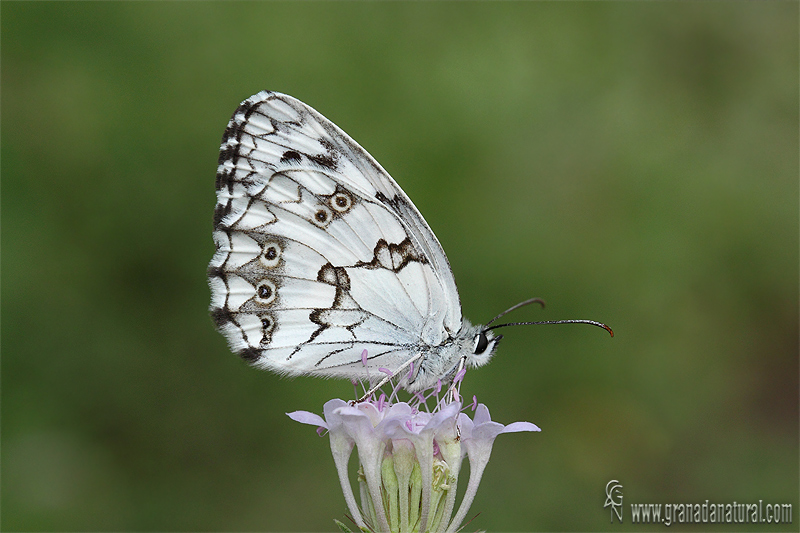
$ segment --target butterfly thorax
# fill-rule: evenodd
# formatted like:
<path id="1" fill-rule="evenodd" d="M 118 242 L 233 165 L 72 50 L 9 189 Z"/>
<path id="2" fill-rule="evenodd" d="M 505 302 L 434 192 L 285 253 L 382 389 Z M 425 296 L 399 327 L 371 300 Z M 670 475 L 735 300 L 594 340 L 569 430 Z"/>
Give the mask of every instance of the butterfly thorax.
<path id="1" fill-rule="evenodd" d="M 421 347 L 422 351 L 418 368 L 411 379 L 406 378 L 401 384 L 409 391 L 416 392 L 436 386 L 438 379 L 445 385 L 450 384 L 460 368 L 462 361 L 466 367 L 473 368 L 481 366 L 489 362 L 499 343 L 500 337 L 495 337 L 491 331 L 484 334 L 488 343 L 484 346 L 479 346 L 479 339 L 483 330 L 482 326 L 474 326 L 465 318 L 458 333 L 439 345 Z"/>

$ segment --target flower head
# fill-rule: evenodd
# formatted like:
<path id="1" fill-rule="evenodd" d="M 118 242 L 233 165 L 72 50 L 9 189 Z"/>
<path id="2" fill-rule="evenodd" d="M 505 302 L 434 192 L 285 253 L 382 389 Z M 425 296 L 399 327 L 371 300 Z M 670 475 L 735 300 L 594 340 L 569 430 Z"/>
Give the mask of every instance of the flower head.
<path id="1" fill-rule="evenodd" d="M 354 404 L 338 399 L 328 401 L 323 407 L 324 417 L 304 411 L 287 413 L 294 420 L 326 429 L 329 433 L 332 453 L 348 508 L 359 528 L 375 531 L 408 532 L 430 531 L 454 532 L 467 514 L 490 456 L 493 443 L 498 434 L 523 431 L 541 431 L 536 425 L 526 422 L 517 422 L 507 426 L 491 421 L 488 408 L 474 400 L 471 406 L 475 413 L 473 420 L 463 411 L 461 400 L 439 401 L 431 411 L 427 410 L 424 396 L 418 393 L 410 402 L 391 402 L 384 395 Z M 357 505 L 347 470 L 348 460 L 355 445 L 360 462 L 359 475 L 361 510 Z M 465 455 L 470 462 L 470 474 L 465 494 L 453 519 L 459 472 Z"/>

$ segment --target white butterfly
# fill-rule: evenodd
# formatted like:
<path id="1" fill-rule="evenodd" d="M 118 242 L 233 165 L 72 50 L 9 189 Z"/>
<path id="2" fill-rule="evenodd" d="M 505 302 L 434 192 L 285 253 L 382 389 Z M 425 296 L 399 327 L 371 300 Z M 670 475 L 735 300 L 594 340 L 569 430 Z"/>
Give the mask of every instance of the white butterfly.
<path id="1" fill-rule="evenodd" d="M 490 327 L 475 326 L 462 317 L 459 297 L 451 269 L 442 247 L 416 207 L 384 169 L 350 137 L 315 110 L 289 95 L 263 91 L 240 103 L 223 136 L 216 179 L 217 197 L 214 238 L 217 248 L 208 269 L 212 297 L 210 310 L 218 329 L 226 336 L 233 351 L 255 366 L 286 375 L 312 375 L 373 381 L 385 375 L 377 369 L 388 369 L 405 389 L 416 392 L 450 380 L 464 367 L 477 367 L 489 362 L 502 336 L 495 336 Z"/>

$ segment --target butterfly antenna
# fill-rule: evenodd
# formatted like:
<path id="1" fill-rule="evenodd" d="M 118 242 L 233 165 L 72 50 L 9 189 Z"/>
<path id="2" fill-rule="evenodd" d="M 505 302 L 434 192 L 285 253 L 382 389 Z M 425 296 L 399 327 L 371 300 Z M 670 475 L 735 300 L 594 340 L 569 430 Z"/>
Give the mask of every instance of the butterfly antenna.
<path id="1" fill-rule="evenodd" d="M 577 323 L 590 324 L 605 329 L 613 338 L 614 334 L 610 327 L 600 322 L 589 320 L 559 320 L 557 321 L 546 321 L 524 322 L 507 323 L 493 326 L 484 329 L 484 332 L 494 329 L 510 326 L 527 325 L 554 324 Z"/>
<path id="2" fill-rule="evenodd" d="M 540 304 L 543 309 L 545 307 L 545 303 L 542 299 L 538 298 L 532 298 L 527 300 L 526 300 L 519 303 L 502 312 L 489 321 L 486 325 L 487 326 L 483 331 L 487 331 L 490 329 L 494 329 L 488 327 L 495 321 L 505 315 L 517 309 L 531 304 L 536 303 Z"/>

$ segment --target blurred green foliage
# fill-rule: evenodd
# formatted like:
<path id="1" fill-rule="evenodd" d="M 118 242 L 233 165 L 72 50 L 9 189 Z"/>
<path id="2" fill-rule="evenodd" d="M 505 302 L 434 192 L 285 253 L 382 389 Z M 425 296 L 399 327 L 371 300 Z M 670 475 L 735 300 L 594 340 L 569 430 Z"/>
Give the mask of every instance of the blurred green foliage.
<path id="1" fill-rule="evenodd" d="M 468 527 L 495 530 L 634 530 L 630 523 L 610 525 L 603 488 L 611 478 L 623 482 L 625 503 L 731 501 L 793 503 L 798 514 L 798 11 L 797 2 L 729 3 L 143 3 L 2 2 L 2 529 L 8 531 L 333 530 L 346 511 L 326 441 L 284 415 L 299 408 L 319 412 L 325 399 L 353 395 L 348 382 L 284 378 L 251 369 L 231 355 L 207 315 L 206 265 L 212 253 L 211 223 L 218 144 L 227 120 L 240 101 L 264 88 L 289 93 L 318 109 L 364 145 L 402 185 L 435 230 L 453 265 L 466 317 L 481 322 L 525 297 L 542 296 L 549 307 L 517 312 L 518 319 L 592 318 L 612 325 L 616 338 L 584 325 L 511 329 L 492 364 L 469 374 L 463 392 L 487 404 L 498 421 L 529 420 L 543 427 L 543 433 L 500 436 L 471 512 L 482 514 Z M 714 531 L 732 528 L 683 525 L 684 530 Z"/>

